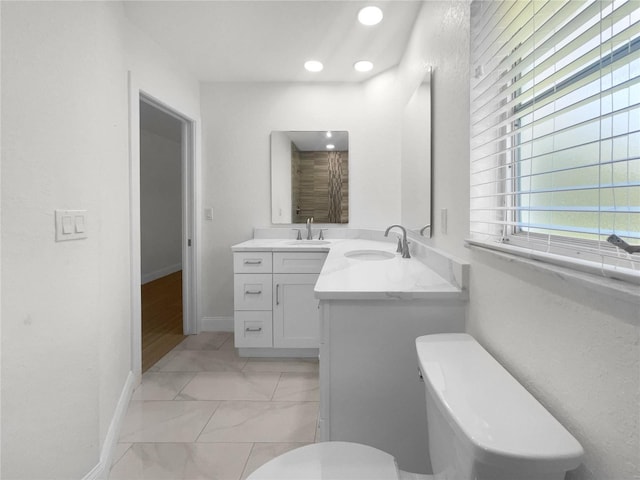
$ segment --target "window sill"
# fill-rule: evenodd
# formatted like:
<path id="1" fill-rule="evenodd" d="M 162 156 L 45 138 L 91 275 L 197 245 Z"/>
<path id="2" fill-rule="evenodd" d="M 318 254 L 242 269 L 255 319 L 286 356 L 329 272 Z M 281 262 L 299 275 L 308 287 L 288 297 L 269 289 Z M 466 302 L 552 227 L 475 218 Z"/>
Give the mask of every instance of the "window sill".
<path id="1" fill-rule="evenodd" d="M 617 278 L 608 271 L 606 275 L 599 272 L 597 264 L 587 265 L 564 258 L 554 258 L 554 256 L 508 245 L 488 243 L 466 239 L 467 248 L 478 249 L 490 253 L 507 261 L 524 265 L 537 271 L 549 273 L 560 277 L 564 280 L 603 294 L 612 296 L 618 299 L 635 304 L 640 306 L 640 271 L 637 275 L 620 275 L 625 278 Z"/>

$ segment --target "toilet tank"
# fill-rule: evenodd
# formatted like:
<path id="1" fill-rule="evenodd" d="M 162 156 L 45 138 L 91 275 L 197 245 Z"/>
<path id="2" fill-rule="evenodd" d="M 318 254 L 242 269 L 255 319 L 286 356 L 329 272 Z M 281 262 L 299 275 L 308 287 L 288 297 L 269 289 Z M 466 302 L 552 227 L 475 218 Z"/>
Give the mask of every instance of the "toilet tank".
<path id="1" fill-rule="evenodd" d="M 436 479 L 477 480 L 498 480 L 529 479 L 534 480 L 563 479 L 566 472 L 575 468 L 581 463 L 583 449 L 577 440 L 471 336 L 466 334 L 437 334 L 418 337 L 416 343 L 419 365 L 425 384 L 429 447 L 433 471 Z"/>

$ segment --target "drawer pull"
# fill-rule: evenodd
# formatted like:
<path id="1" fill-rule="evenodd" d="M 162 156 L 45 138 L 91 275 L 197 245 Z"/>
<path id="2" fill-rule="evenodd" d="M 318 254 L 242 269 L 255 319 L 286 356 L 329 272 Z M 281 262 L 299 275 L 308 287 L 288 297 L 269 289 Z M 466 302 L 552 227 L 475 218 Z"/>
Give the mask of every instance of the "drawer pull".
<path id="1" fill-rule="evenodd" d="M 262 331 L 262 327 L 246 327 L 245 330 L 247 332 L 260 332 Z"/>
<path id="2" fill-rule="evenodd" d="M 247 290 L 246 289 L 245 294 L 256 295 L 262 294 L 262 291 L 260 290 Z"/>
<path id="3" fill-rule="evenodd" d="M 244 264 L 247 265 L 258 265 L 262 264 L 262 260 L 244 260 Z"/>

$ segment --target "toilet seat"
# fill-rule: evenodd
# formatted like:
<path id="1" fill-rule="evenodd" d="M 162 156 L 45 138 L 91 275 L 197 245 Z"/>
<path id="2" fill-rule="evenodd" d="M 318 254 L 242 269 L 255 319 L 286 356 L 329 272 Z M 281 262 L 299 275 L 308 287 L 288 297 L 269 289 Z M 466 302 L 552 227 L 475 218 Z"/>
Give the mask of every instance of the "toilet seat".
<path id="1" fill-rule="evenodd" d="M 330 441 L 304 446 L 288 452 L 271 460 L 249 475 L 248 480 L 397 480 L 401 477 L 394 457 L 384 451 L 368 446 L 351 442 Z"/>

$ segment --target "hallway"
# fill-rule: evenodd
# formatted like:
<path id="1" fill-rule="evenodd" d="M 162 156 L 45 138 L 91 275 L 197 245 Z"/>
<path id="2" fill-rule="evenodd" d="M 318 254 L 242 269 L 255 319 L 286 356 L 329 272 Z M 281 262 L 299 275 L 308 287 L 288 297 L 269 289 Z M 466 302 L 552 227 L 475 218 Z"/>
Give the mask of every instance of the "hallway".
<path id="1" fill-rule="evenodd" d="M 228 332 L 207 332 L 194 336 L 189 336 L 143 375 L 141 384 L 133 394 L 122 428 L 109 480 L 140 479 L 191 479 L 242 480 L 266 461 L 288 450 L 316 441 L 319 392 L 317 359 L 286 359 L 240 358 L 233 347 L 233 335 Z"/>

